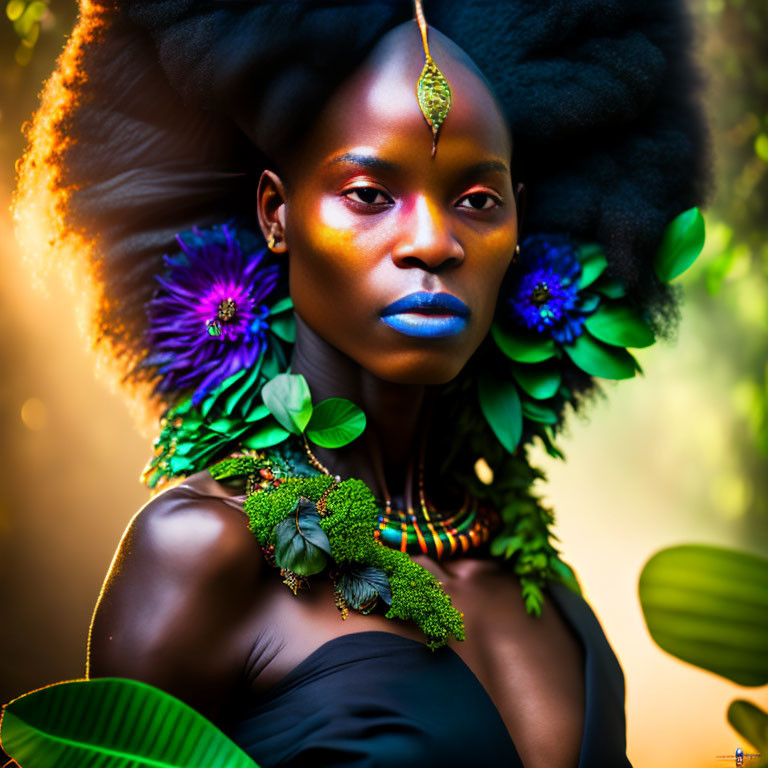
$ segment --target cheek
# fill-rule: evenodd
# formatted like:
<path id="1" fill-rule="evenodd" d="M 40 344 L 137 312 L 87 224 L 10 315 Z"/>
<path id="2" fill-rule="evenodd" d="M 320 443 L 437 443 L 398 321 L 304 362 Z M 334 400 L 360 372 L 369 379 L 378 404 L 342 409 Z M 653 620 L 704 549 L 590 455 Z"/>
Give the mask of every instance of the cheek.
<path id="1" fill-rule="evenodd" d="M 516 227 L 508 231 L 494 233 L 485 238 L 476 258 L 478 266 L 472 288 L 478 311 L 477 320 L 478 332 L 482 337 L 488 332 L 494 316 L 500 288 L 507 271 L 511 264 L 517 239 Z"/>
<path id="2" fill-rule="evenodd" d="M 349 330 L 369 321 L 374 308 L 380 304 L 375 294 L 378 287 L 377 274 L 379 264 L 376 239 L 372 234 L 353 227 L 354 222 L 342 201 L 322 199 L 315 206 L 295 206 L 287 226 L 290 266 L 289 273 L 290 291 L 297 312 L 314 330 L 328 340 L 348 345 Z"/>

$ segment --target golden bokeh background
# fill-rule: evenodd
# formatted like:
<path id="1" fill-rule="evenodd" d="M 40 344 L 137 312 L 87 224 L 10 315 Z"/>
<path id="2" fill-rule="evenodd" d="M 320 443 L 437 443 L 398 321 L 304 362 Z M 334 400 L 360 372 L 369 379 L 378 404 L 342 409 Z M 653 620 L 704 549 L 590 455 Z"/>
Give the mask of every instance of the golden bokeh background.
<path id="1" fill-rule="evenodd" d="M 584 416 L 572 419 L 562 444 L 567 463 L 536 454 L 550 481 L 541 489 L 557 512 L 557 530 L 566 559 L 573 564 L 626 673 L 629 756 L 636 768 L 697 768 L 721 764 L 713 756 L 750 748 L 725 721 L 729 701 L 744 696 L 767 708 L 768 689 L 747 690 L 668 656 L 649 639 L 637 597 L 637 580 L 644 562 L 661 547 L 686 542 L 713 543 L 765 554 L 768 550 L 768 448 L 766 366 L 768 343 L 768 249 L 764 244 L 768 146 L 768 13 L 763 0 L 703 0 L 691 3 L 699 24 L 702 60 L 710 75 L 709 96 L 717 157 L 718 192 L 708 214 L 709 235 L 705 253 L 682 281 L 685 303 L 677 340 L 639 353 L 645 377 L 609 385 Z M 37 94 L 75 18 L 73 3 L 11 1 L 0 20 L 0 459 L 3 472 L 0 487 L 0 702 L 51 682 L 83 676 L 88 623 L 100 586 L 125 525 L 149 496 L 137 479 L 149 452 L 149 440 L 136 431 L 121 396 L 94 375 L 95 360 L 79 335 L 73 297 L 55 275 L 42 290 L 37 286 L 14 238 L 9 210 L 14 162 L 23 148 L 20 126 L 32 114 Z M 17 20 L 34 5 L 31 22 L 21 30 Z"/>

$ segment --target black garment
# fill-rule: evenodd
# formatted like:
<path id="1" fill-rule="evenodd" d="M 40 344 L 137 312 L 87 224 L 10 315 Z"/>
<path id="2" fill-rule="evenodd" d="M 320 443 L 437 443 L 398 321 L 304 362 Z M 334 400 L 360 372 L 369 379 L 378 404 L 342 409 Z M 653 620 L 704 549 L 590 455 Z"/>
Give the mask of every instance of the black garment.
<path id="1" fill-rule="evenodd" d="M 225 731 L 263 768 L 411 768 L 523 768 L 519 756 L 496 707 L 472 671 L 450 647 L 432 653 L 422 643 L 387 632 L 365 631 L 342 636 L 319 647 Z M 623 673 L 600 625 L 587 603 L 561 585 L 551 584 L 549 595 L 584 646 L 586 695 L 585 720 L 579 768 L 631 768 L 626 756 Z"/>

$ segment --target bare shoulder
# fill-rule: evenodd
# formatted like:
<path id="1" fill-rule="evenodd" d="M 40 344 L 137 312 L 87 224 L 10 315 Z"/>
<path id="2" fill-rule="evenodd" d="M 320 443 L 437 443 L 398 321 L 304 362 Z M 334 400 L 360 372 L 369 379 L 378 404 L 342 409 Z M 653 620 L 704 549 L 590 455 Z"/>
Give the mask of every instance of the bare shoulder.
<path id="1" fill-rule="evenodd" d="M 241 501 L 231 496 L 205 472 L 194 476 L 152 499 L 132 519 L 120 543 L 96 605 L 89 636 L 88 653 L 88 677 L 116 676 L 142 680 L 171 692 L 207 714 L 213 716 L 237 681 L 254 638 L 251 629 L 257 625 L 262 591 L 259 587 L 263 560 L 257 541 L 249 529 Z"/>
<path id="2" fill-rule="evenodd" d="M 116 566 L 125 565 L 124 560 L 135 559 L 147 565 L 154 561 L 165 573 L 189 576 L 196 572 L 201 578 L 229 574 L 236 576 L 256 575 L 263 561 L 257 542 L 248 526 L 248 520 L 237 497 L 233 497 L 206 472 L 200 472 L 152 499 L 131 520 L 117 554 Z"/>

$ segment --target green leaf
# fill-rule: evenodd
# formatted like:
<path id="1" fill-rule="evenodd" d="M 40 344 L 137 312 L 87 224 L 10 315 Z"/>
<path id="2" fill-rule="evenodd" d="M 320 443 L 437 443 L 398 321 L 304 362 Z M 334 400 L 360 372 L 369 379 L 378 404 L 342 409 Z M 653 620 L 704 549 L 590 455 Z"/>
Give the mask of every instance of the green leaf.
<path id="1" fill-rule="evenodd" d="M 291 314 L 270 321 L 269 326 L 272 332 L 281 339 L 289 343 L 294 343 L 296 334 L 295 316 Z"/>
<path id="2" fill-rule="evenodd" d="M 486 376 L 481 376 L 478 383 L 479 401 L 482 412 L 487 422 L 503 446 L 509 453 L 513 453 L 519 442 L 522 435 L 522 412 L 519 394 L 514 384 L 509 381 L 492 379 Z"/>
<path id="3" fill-rule="evenodd" d="M 24 768 L 78 768 L 85 765 L 97 765 L 101 768 L 226 768 L 257 768 L 256 763 L 212 723 L 186 704 L 158 688 L 133 680 L 113 678 L 98 678 L 91 680 L 59 683 L 25 695 L 5 705 L 0 736 L 4 750 Z"/>
<path id="4" fill-rule="evenodd" d="M 639 580 L 640 601 L 650 634 L 664 650 L 682 659 L 742 685 L 756 686 L 768 684 L 768 559 L 744 552 L 710 546 L 684 545 L 663 550 L 653 556 L 644 567 Z"/>
<path id="5" fill-rule="evenodd" d="M 522 589 L 522 594 L 526 610 L 530 615 L 540 616 L 544 600 L 543 595 L 539 586 L 535 581 L 525 577 L 521 577 L 520 582 Z"/>
<path id="6" fill-rule="evenodd" d="M 510 536 L 502 534 L 491 542 L 491 551 L 494 556 L 499 556 L 503 555 L 506 559 L 510 559 L 515 553 L 522 549 L 525 543 L 523 537 L 519 535 Z"/>
<path id="7" fill-rule="evenodd" d="M 730 704 L 727 715 L 728 720 L 732 727 L 764 755 L 768 752 L 768 714 L 752 703 L 744 700 L 735 700 Z"/>
<path id="8" fill-rule="evenodd" d="M 243 446 L 254 450 L 258 450 L 276 445 L 283 441 L 288 437 L 290 433 L 270 419 L 268 423 L 260 426 L 259 429 L 248 436 L 241 441 Z"/>
<path id="9" fill-rule="evenodd" d="M 276 525 L 274 531 L 275 561 L 280 568 L 285 568 L 301 576 L 308 576 L 318 573 L 324 569 L 330 556 L 330 545 L 327 535 L 320 525 L 320 518 L 315 503 L 308 499 L 300 497 L 290 514 L 286 519 Z"/>
<path id="10" fill-rule="evenodd" d="M 181 456 L 187 456 L 196 446 L 196 442 L 185 442 L 181 443 L 178 443 L 175 450 L 174 455 Z"/>
<path id="11" fill-rule="evenodd" d="M 224 393 L 230 390 L 232 386 L 247 375 L 246 369 L 241 369 L 229 377 L 214 390 L 203 399 L 199 406 L 202 417 L 207 417 Z"/>
<path id="12" fill-rule="evenodd" d="M 561 449 L 554 443 L 554 434 L 550 434 L 547 427 L 544 427 L 541 432 L 536 432 L 542 442 L 547 453 L 554 458 L 565 460 L 565 455 Z"/>
<path id="13" fill-rule="evenodd" d="M 245 420 L 248 423 L 254 423 L 263 419 L 270 415 L 269 409 L 262 403 L 257 405 L 251 409 L 249 413 L 246 415 Z"/>
<path id="14" fill-rule="evenodd" d="M 278 357 L 276 348 L 271 348 L 265 353 L 262 364 L 262 374 L 268 381 L 274 378 L 281 372 L 282 368 L 281 362 Z"/>
<path id="15" fill-rule="evenodd" d="M 306 431 L 307 437 L 316 444 L 326 448 L 338 448 L 350 443 L 362 434 L 366 425 L 366 417 L 364 412 L 355 404 L 345 398 L 329 398 L 316 405 Z"/>
<path id="16" fill-rule="evenodd" d="M 626 289 L 623 283 L 616 278 L 609 278 L 603 275 L 592 285 L 592 290 L 600 293 L 608 298 L 614 299 L 623 298 L 626 294 Z"/>
<path id="17" fill-rule="evenodd" d="M 274 416 L 280 425 L 291 433 L 297 435 L 301 435 L 306 427 L 312 415 L 312 408 L 310 392 L 305 378 L 301 375 L 283 373 L 277 375 L 265 384 L 262 390 L 263 402 Z"/>
<path id="18" fill-rule="evenodd" d="M 169 466 L 174 474 L 180 474 L 192 468 L 193 464 L 192 460 L 179 456 L 173 455 L 168 461 Z"/>
<path id="19" fill-rule="evenodd" d="M 530 396 L 536 399 L 548 399 L 556 395 L 561 383 L 562 377 L 560 365 L 554 362 L 539 364 L 513 364 L 512 371 L 515 379 L 524 391 Z"/>
<path id="20" fill-rule="evenodd" d="M 522 411 L 524 416 L 534 421 L 546 424 L 553 425 L 557 424 L 558 420 L 557 414 L 554 410 L 545 407 L 535 402 L 523 401 L 522 406 Z"/>
<path id="21" fill-rule="evenodd" d="M 339 583 L 339 588 L 349 607 L 367 613 L 374 608 L 375 599 L 379 598 L 389 606 L 392 602 L 392 592 L 388 577 L 384 571 L 375 567 L 353 565 L 342 573 Z"/>
<path id="22" fill-rule="evenodd" d="M 655 257 L 654 264 L 657 277 L 663 282 L 669 282 L 681 274 L 691 266 L 702 250 L 705 242 L 705 225 L 703 217 L 699 209 L 694 207 L 678 215 L 666 228 L 660 245 Z"/>
<path id="23" fill-rule="evenodd" d="M 655 340 L 653 332 L 639 312 L 628 306 L 622 304 L 604 305 L 586 319 L 585 326 L 594 337 L 606 343 L 622 347 L 646 347 L 652 345 Z"/>
<path id="24" fill-rule="evenodd" d="M 558 557 L 551 560 L 551 565 L 560 580 L 568 589 L 576 594 L 582 595 L 582 590 L 575 572 L 570 566 Z"/>
<path id="25" fill-rule="evenodd" d="M 256 363 L 252 366 L 248 374 L 237 388 L 232 393 L 227 396 L 224 405 L 225 414 L 232 414 L 237 405 L 242 402 L 244 397 L 255 390 L 257 387 L 259 376 L 264 358 L 264 352 Z"/>
<path id="26" fill-rule="evenodd" d="M 269 308 L 269 312 L 270 316 L 275 316 L 279 314 L 287 311 L 293 308 L 293 303 L 290 295 L 276 302 L 273 306 Z"/>
<path id="27" fill-rule="evenodd" d="M 578 258 L 582 268 L 578 288 L 582 289 L 591 284 L 602 274 L 607 265 L 607 260 L 602 247 L 597 244 L 586 244 L 578 248 Z"/>
<path id="28" fill-rule="evenodd" d="M 636 371 L 636 362 L 630 353 L 623 349 L 617 347 L 606 345 L 592 337 L 587 333 L 582 333 L 572 344 L 564 346 L 564 349 L 574 364 L 590 375 L 611 379 L 621 379 L 632 378 Z"/>
<path id="29" fill-rule="evenodd" d="M 236 421 L 232 419 L 224 418 L 220 418 L 206 425 L 208 429 L 225 435 L 231 433 L 234 429 L 236 424 L 239 424 L 239 420 Z"/>
<path id="30" fill-rule="evenodd" d="M 553 357 L 557 353 L 554 341 L 549 337 L 524 331 L 509 333 L 503 329 L 495 322 L 491 330 L 494 340 L 501 351 L 508 357 L 516 362 L 531 363 L 540 362 Z"/>

